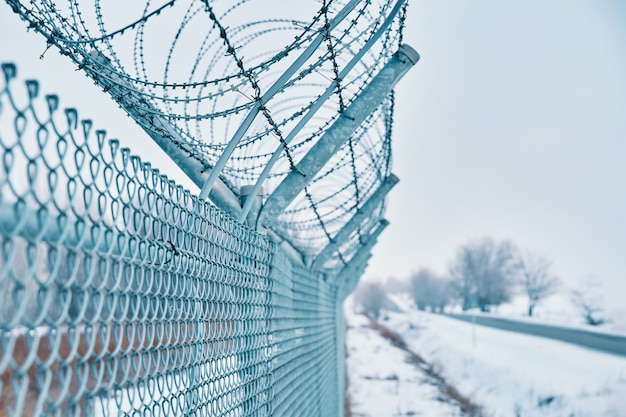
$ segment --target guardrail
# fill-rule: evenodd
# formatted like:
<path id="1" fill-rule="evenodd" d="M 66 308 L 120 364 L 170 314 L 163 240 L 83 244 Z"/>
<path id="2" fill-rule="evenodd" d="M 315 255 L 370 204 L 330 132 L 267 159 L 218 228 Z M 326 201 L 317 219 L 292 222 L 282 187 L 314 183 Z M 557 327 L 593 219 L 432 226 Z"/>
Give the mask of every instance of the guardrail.
<path id="1" fill-rule="evenodd" d="M 546 324 L 525 322 L 511 319 L 491 317 L 463 315 L 465 314 L 445 314 L 449 317 L 464 321 L 471 322 L 481 325 L 509 331 L 557 340 L 609 353 L 626 356 L 626 337 L 622 336 L 579 329 Z"/>

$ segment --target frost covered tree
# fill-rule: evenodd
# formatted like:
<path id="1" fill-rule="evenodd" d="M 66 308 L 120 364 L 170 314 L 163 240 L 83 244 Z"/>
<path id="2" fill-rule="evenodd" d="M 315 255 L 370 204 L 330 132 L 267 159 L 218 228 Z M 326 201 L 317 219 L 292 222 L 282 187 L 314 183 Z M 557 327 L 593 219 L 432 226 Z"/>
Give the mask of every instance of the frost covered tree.
<path id="1" fill-rule="evenodd" d="M 449 267 L 450 274 L 454 288 L 462 303 L 462 308 L 466 310 L 477 306 L 481 311 L 488 312 L 492 308 L 510 300 L 513 289 L 514 278 L 516 273 L 515 252 L 514 246 L 508 241 L 498 242 L 490 238 L 471 241 L 459 248 Z"/>
<path id="2" fill-rule="evenodd" d="M 416 306 L 420 310 L 424 310 L 428 309 L 441 312 L 448 305 L 451 300 L 451 289 L 450 282 L 446 279 L 436 274 L 432 271 L 426 268 L 422 268 L 416 273 L 411 276 L 409 280 L 409 284 L 410 294 L 414 301 Z"/>
<path id="3" fill-rule="evenodd" d="M 369 282 L 359 285 L 355 294 L 355 302 L 360 308 L 361 312 L 373 320 L 378 320 L 380 313 L 384 306 L 386 301 L 385 291 L 383 285 L 377 282 Z"/>
<path id="4" fill-rule="evenodd" d="M 552 262 L 546 258 L 530 252 L 525 252 L 518 257 L 517 264 L 519 275 L 519 281 L 525 294 L 528 298 L 528 307 L 527 312 L 528 316 L 532 316 L 535 308 L 538 303 L 555 292 L 560 283 L 559 279 L 551 272 Z"/>
<path id="5" fill-rule="evenodd" d="M 600 283 L 596 277 L 591 276 L 586 278 L 584 287 L 580 290 L 574 290 L 571 294 L 571 301 L 577 309 L 587 325 L 598 326 L 605 323 L 602 297 L 599 294 L 598 290 Z"/>

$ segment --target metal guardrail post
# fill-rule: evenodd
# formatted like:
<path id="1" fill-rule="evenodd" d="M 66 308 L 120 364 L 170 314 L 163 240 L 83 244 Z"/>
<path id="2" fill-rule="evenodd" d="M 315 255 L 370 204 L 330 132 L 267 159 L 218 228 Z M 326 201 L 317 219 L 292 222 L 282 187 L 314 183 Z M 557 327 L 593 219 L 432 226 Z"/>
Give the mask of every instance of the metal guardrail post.
<path id="1" fill-rule="evenodd" d="M 400 49 L 373 79 L 360 95 L 351 103 L 337 120 L 324 134 L 320 139 L 299 162 L 295 170 L 291 171 L 268 198 L 259 215 L 258 225 L 269 227 L 333 156 L 350 138 L 358 128 L 389 94 L 397 83 L 419 59 L 419 55 L 414 49 L 407 45 L 402 45 Z"/>

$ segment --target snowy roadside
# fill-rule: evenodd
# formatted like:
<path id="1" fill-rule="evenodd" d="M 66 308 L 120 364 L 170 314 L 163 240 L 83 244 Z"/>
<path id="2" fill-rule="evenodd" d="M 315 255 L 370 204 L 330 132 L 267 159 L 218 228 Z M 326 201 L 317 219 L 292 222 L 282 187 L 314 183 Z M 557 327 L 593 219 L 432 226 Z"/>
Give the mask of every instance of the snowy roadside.
<path id="1" fill-rule="evenodd" d="M 593 326 L 586 324 L 580 313 L 566 294 L 559 293 L 551 296 L 542 301 L 536 308 L 533 317 L 528 317 L 526 311 L 527 299 L 522 296 L 515 297 L 508 303 L 499 306 L 489 313 L 482 313 L 474 310 L 475 314 L 483 315 L 489 317 L 497 317 L 513 319 L 519 321 L 557 326 L 606 334 L 626 335 L 626 308 L 615 308 L 603 310 L 602 316 L 605 321 L 601 325 Z M 468 312 L 463 312 L 460 308 L 450 309 L 450 312 L 468 314 Z M 411 301 L 404 301 L 404 305 Z"/>
<path id="2" fill-rule="evenodd" d="M 432 370 L 415 355 L 411 355 L 387 339 L 378 331 L 370 327 L 369 318 L 346 311 L 346 317 L 348 326 L 346 338 L 348 383 L 348 395 L 352 417 L 418 416 L 429 417 L 460 417 L 472 415 L 462 411 L 460 404 L 452 399 L 446 389 L 454 389 L 441 385 L 442 381 L 432 374 Z"/>
<path id="3" fill-rule="evenodd" d="M 488 416 L 499 417 L 626 417 L 626 358 L 599 352 L 556 341 L 478 326 L 437 315 L 412 310 L 406 313 L 387 313 L 388 319 L 382 323 L 401 335 L 412 350 L 418 352 L 430 363 L 436 364 L 441 374 L 462 393 L 484 407 Z"/>

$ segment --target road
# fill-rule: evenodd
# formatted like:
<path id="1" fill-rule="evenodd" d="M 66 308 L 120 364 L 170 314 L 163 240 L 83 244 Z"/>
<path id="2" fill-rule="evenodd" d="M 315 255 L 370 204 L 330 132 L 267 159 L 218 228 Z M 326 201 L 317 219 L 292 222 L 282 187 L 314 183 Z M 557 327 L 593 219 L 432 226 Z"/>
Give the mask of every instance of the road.
<path id="1" fill-rule="evenodd" d="M 623 356 L 626 356 L 626 337 L 587 331 L 581 329 L 567 328 L 549 325 L 523 322 L 508 319 L 479 316 L 474 316 L 476 324 L 514 332 L 543 337 L 570 343 L 589 348 Z M 471 315 L 445 314 L 449 317 L 468 322 L 472 322 L 473 317 Z"/>

